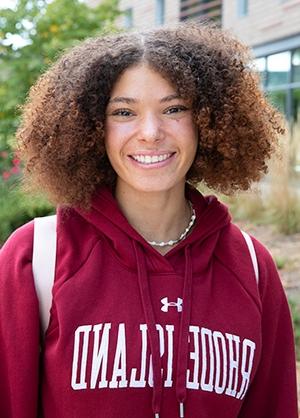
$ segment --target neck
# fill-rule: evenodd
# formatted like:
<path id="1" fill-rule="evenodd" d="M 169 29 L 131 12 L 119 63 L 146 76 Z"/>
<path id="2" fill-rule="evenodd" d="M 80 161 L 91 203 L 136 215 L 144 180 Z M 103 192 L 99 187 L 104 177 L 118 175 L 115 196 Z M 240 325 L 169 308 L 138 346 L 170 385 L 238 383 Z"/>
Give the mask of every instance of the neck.
<path id="1" fill-rule="evenodd" d="M 190 207 L 185 197 L 184 191 L 185 185 L 183 184 L 174 190 L 159 192 L 140 192 L 124 187 L 118 187 L 117 183 L 115 196 L 123 213 L 129 222 L 143 237 L 146 241 L 167 241 L 177 239 L 187 226 L 191 217 L 191 212 Z M 156 250 L 163 254 L 170 250 L 171 246 L 165 247 L 155 247 Z"/>

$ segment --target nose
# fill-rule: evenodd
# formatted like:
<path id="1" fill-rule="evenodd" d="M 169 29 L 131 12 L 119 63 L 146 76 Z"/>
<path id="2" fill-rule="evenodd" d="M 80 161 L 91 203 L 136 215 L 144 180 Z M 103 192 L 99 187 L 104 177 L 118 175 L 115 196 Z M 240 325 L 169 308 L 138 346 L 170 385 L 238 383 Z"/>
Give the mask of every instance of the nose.
<path id="1" fill-rule="evenodd" d="M 161 140 L 163 137 L 163 131 L 162 122 L 160 118 L 156 115 L 152 113 L 148 113 L 140 120 L 139 125 L 139 140 L 142 141 L 151 142 L 155 142 Z"/>

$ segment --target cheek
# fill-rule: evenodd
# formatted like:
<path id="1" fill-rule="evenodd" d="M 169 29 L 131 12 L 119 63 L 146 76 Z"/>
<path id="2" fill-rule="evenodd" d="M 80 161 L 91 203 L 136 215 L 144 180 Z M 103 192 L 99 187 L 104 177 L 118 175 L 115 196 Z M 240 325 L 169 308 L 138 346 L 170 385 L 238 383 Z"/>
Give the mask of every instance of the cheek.
<path id="1" fill-rule="evenodd" d="M 121 152 L 123 147 L 125 146 L 132 133 L 132 128 L 126 124 L 107 124 L 105 131 L 105 144 L 107 152 L 115 152 L 113 153 Z"/>
<path id="2" fill-rule="evenodd" d="M 134 128 L 131 123 L 121 123 L 107 122 L 105 125 L 105 134 L 106 138 L 116 137 L 121 138 L 127 137 L 130 135 Z"/>
<path id="3" fill-rule="evenodd" d="M 179 137 L 186 145 L 189 144 L 189 146 L 197 148 L 198 144 L 198 130 L 195 124 L 190 120 L 182 120 L 177 122 L 177 126 L 173 128 L 176 129 L 177 137 Z"/>
<path id="4" fill-rule="evenodd" d="M 169 121 L 170 125 L 171 128 L 181 132 L 182 133 L 186 133 L 186 137 L 188 135 L 196 134 L 194 133 L 198 130 L 196 128 L 196 124 L 194 123 L 191 115 L 186 115 L 186 116 L 176 119 L 171 120 Z"/>

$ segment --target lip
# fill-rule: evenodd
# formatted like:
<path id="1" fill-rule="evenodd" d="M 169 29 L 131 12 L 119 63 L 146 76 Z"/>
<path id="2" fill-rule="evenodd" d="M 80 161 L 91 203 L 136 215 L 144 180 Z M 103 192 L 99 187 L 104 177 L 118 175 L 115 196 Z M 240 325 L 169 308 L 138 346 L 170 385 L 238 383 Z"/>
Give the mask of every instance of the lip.
<path id="1" fill-rule="evenodd" d="M 142 151 L 144 150 L 139 150 L 141 151 L 137 151 L 131 154 L 128 155 L 131 156 L 135 155 L 153 156 L 158 156 L 168 154 L 172 154 L 176 153 L 174 151 L 166 150 L 151 150 L 153 151 L 148 150 Z"/>

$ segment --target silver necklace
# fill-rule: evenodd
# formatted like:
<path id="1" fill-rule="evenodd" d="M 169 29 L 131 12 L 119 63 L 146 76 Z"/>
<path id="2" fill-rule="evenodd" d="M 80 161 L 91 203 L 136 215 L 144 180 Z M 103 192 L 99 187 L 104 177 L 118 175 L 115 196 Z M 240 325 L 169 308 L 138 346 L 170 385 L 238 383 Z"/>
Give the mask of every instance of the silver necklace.
<path id="1" fill-rule="evenodd" d="M 176 244 L 185 239 L 187 235 L 190 231 L 194 224 L 196 219 L 196 213 L 190 201 L 189 203 L 191 210 L 191 217 L 188 225 L 186 228 L 177 239 L 173 240 L 170 240 L 166 242 L 162 241 L 158 242 L 154 241 L 146 241 L 152 246 L 164 247 L 167 246 L 172 246 Z"/>

